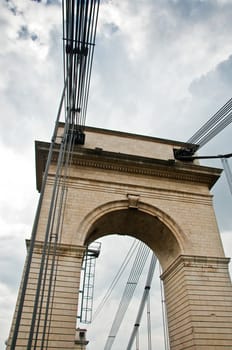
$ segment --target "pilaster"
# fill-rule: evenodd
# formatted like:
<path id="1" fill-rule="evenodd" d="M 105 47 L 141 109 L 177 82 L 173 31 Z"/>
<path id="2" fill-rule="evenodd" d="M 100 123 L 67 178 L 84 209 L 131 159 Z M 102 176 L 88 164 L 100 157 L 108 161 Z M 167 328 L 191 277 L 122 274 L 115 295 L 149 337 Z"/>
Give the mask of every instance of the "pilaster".
<path id="1" fill-rule="evenodd" d="M 194 256 L 183 256 L 178 257 L 176 261 L 161 275 L 162 280 L 163 278 L 168 319 L 168 323 L 170 343 L 171 350 L 182 350 L 186 349 L 190 350 L 217 349 L 232 349 L 232 287 L 228 270 L 229 259 L 225 258 Z"/>
<path id="2" fill-rule="evenodd" d="M 51 287 L 48 288 L 51 275 L 51 269 L 54 250 L 54 246 L 50 246 L 47 251 L 48 262 L 44 269 L 44 273 L 46 273 L 46 282 L 44 286 L 40 286 L 40 292 L 39 305 L 42 305 L 41 310 L 38 310 L 36 316 L 36 324 L 33 336 L 33 347 L 35 344 L 35 339 L 37 336 L 36 347 L 40 348 L 44 323 L 46 316 L 47 320 L 44 341 L 44 346 L 49 349 L 75 349 L 77 307 L 79 294 L 80 274 L 84 251 L 84 247 L 62 244 L 58 244 L 55 250 L 55 260 L 53 277 Z M 35 242 L 28 283 L 17 341 L 15 349 L 20 350 L 25 350 L 27 347 L 28 337 L 30 329 L 33 311 L 33 307 L 37 288 L 37 283 L 40 267 L 41 259 L 43 248 L 43 242 Z M 11 331 L 7 348 L 10 349 L 10 342 L 12 335 L 12 331 L 14 327 L 18 303 L 17 303 Z M 49 303 L 47 302 L 49 291 L 50 293 Z M 44 295 L 42 300 L 41 297 L 44 288 Z M 38 322 L 39 322 L 38 332 L 36 331 Z M 29 240 L 26 244 L 29 245 Z"/>

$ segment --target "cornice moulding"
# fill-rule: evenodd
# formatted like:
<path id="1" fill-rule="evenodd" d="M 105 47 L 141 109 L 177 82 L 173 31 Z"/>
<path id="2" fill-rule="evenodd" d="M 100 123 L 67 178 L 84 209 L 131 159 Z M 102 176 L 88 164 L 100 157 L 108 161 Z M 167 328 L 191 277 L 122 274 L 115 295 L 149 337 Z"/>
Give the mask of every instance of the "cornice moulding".
<path id="1" fill-rule="evenodd" d="M 72 165 L 76 166 L 92 168 L 110 171 L 127 173 L 146 176 L 157 177 L 207 184 L 210 189 L 220 176 L 221 169 L 214 168 L 176 161 L 174 159 L 168 160 L 164 160 L 144 157 L 106 151 L 97 149 L 89 149 L 77 147 L 72 154 Z M 46 162 L 49 145 L 49 143 L 41 142 L 36 141 L 36 162 L 37 184 L 37 189 L 40 190 L 42 178 L 42 173 L 44 169 Z M 56 162 L 58 158 L 59 145 L 56 145 L 52 158 L 52 162 Z"/>

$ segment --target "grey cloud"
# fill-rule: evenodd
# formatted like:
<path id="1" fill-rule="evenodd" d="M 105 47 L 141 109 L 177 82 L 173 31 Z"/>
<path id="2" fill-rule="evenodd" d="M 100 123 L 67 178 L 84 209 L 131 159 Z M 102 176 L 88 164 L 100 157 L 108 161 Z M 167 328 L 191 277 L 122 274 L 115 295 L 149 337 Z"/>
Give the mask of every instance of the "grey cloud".
<path id="1" fill-rule="evenodd" d="M 56 5 L 60 6 L 62 2 L 61 0 L 47 0 L 46 3 L 46 5 Z"/>
<path id="2" fill-rule="evenodd" d="M 216 1 L 206 0 L 207 1 L 195 0 L 184 1 L 182 0 L 160 0 L 156 1 L 150 1 L 149 16 L 147 23 L 149 27 L 148 39 L 156 46 L 156 42 L 161 46 L 168 44 L 172 46 L 175 43 L 181 42 L 182 38 L 188 36 L 190 43 L 196 35 L 202 36 L 207 34 L 204 32 L 206 28 L 210 28 L 211 33 L 208 33 L 208 37 L 213 33 L 217 36 L 220 35 L 223 39 L 224 34 L 231 26 L 232 3 L 229 3 L 219 6 Z M 206 46 L 209 43 L 205 42 Z M 183 48 L 183 55 L 184 53 L 184 46 Z"/>
<path id="3" fill-rule="evenodd" d="M 142 118 L 143 122 L 141 126 L 158 136 L 173 138 L 186 138 L 179 132 L 183 129 L 177 126 L 191 123 L 185 130 L 190 133 L 185 137 L 190 137 L 194 130 L 194 121 L 191 121 L 191 111 L 188 116 L 183 115 L 192 103 L 187 99 L 172 100 L 171 94 L 178 86 L 182 84 L 182 79 L 187 75 L 193 75 L 192 79 L 196 79 L 197 74 L 192 73 L 190 59 L 194 63 L 196 54 L 195 47 L 199 52 L 199 59 L 201 56 L 202 44 L 205 57 L 207 57 L 207 50 L 213 50 L 211 44 L 215 46 L 219 40 L 211 41 L 211 34 L 204 20 L 194 24 L 198 30 L 192 35 L 192 25 L 184 17 L 180 22 L 178 13 L 172 10 L 181 6 L 180 2 L 163 1 L 149 2 L 144 6 L 142 31 L 144 29 L 144 35 L 138 43 L 138 49 L 133 62 L 130 58 L 131 46 L 130 37 L 126 38 L 124 29 L 120 25 L 120 30 L 113 36 L 106 38 L 100 33 L 98 37 L 95 57 L 88 118 L 92 124 L 96 122 L 96 111 L 99 111 L 99 123 L 104 120 L 110 128 L 114 128 L 113 119 L 117 122 L 117 129 L 119 120 L 124 120 L 120 123 L 125 131 L 128 127 L 133 131 L 133 125 L 137 125 Z M 228 14 L 224 7 L 216 8 L 216 2 L 213 6 L 209 1 L 208 6 L 212 6 L 211 21 L 215 20 L 214 32 L 221 34 L 221 40 L 226 40 L 225 35 L 230 40 L 230 29 L 227 25 L 219 30 L 219 22 L 231 23 L 227 20 Z M 141 7 L 138 2 L 127 2 L 121 9 L 131 19 L 135 15 L 135 23 Z M 168 123 L 168 129 L 164 124 L 160 129 L 159 124 L 171 118 L 176 122 Z M 216 108 L 216 104 L 206 111 L 206 119 Z M 198 66 L 200 72 L 202 63 L 200 59 Z M 202 116 L 199 105 L 199 121 Z M 134 32 L 131 38 L 136 37 L 138 32 Z M 162 117 L 155 123 L 161 112 Z M 204 62 L 203 72 L 208 62 Z M 218 102 L 219 107 L 222 101 Z M 204 44 L 202 41 L 205 36 Z M 190 77 L 189 84 L 192 82 Z"/>
<path id="4" fill-rule="evenodd" d="M 228 59 L 217 65 L 213 70 L 193 81 L 189 89 L 192 96 L 192 101 L 189 107 L 189 117 L 197 119 L 196 131 L 205 123 L 201 121 L 203 116 L 206 117 L 206 121 L 231 98 L 232 84 L 232 76 L 231 72 L 232 66 L 232 56 L 229 56 Z M 221 178 L 215 185 L 213 189 L 214 199 L 214 204 L 220 229 L 221 230 L 232 230 L 232 224 L 230 218 L 230 213 L 232 209 L 232 199 L 224 172 L 222 173 Z M 215 155 L 231 153 L 231 138 L 232 126 L 231 124 L 215 137 L 205 146 L 198 152 L 202 155 Z M 222 168 L 221 160 L 201 161 L 204 165 Z M 229 160 L 230 167 L 232 165 L 231 159 Z"/>
<path id="5" fill-rule="evenodd" d="M 32 219 L 34 215 L 36 206 L 37 200 L 36 196 L 32 196 L 33 198 L 24 202 L 25 203 L 18 208 L 15 208 L 13 205 L 8 202 L 3 200 L 0 204 L 0 217 L 5 223 L 9 224 L 14 223 L 14 225 L 19 224 L 22 222 L 30 227 L 31 227 L 32 223 Z M 19 169 L 17 174 L 19 175 L 17 176 L 23 176 L 24 169 Z M 9 189 L 10 191 L 10 187 L 7 183 L 6 185 Z M 26 187 L 24 192 L 26 198 L 26 189 L 27 191 Z M 28 236 L 30 232 L 31 231 L 28 232 Z M 22 195 L 23 197 L 23 192 Z"/>
<path id="6" fill-rule="evenodd" d="M 104 25 L 104 29 L 107 34 L 108 32 L 108 35 L 112 35 L 116 33 L 119 29 L 119 25 L 118 27 L 115 23 L 105 23 Z"/>
<path id="7" fill-rule="evenodd" d="M 60 47 L 57 47 L 58 38 L 57 31 L 52 28 L 50 32 L 51 44 L 49 48 L 46 60 L 35 57 L 32 63 L 30 49 L 24 51 L 24 55 L 16 48 L 14 52 L 10 51 L 0 56 L 0 63 L 1 67 L 7 66 L 8 70 L 4 84 L 0 87 L 1 93 L 0 97 L 2 109 L 4 112 L 1 117 L 2 127 L 0 132 L 2 141 L 6 144 L 10 145 L 17 150 L 30 147 L 32 148 L 34 139 L 41 136 L 38 134 L 50 136 L 49 131 L 54 122 L 62 89 L 63 79 L 61 62 L 62 54 Z M 33 34 L 30 34 L 26 26 L 21 31 L 21 37 L 25 39 L 29 37 L 33 40 Z M 21 131 L 19 136 L 19 127 Z"/>
<path id="8" fill-rule="evenodd" d="M 216 214 L 218 224 L 221 232 L 225 231 L 232 230 L 231 216 L 232 206 L 232 196 L 229 190 L 229 185 L 228 187 L 227 181 L 224 174 L 223 174 L 221 178 L 217 184 L 215 186 L 213 190 L 214 198 L 214 206 Z M 232 166 L 232 162 L 230 160 L 230 167 Z M 222 168 L 222 164 L 218 167 Z"/>
<path id="9" fill-rule="evenodd" d="M 34 33 L 29 31 L 28 27 L 26 25 L 22 25 L 18 31 L 18 38 L 23 40 L 32 39 L 30 40 L 35 41 L 39 39 L 37 34 Z"/>
<path id="10" fill-rule="evenodd" d="M 13 0 L 5 0 L 5 4 L 6 2 L 7 7 L 11 13 L 15 16 L 21 14 L 22 14 L 22 13 L 15 4 Z"/>
<path id="11" fill-rule="evenodd" d="M 30 36 L 29 31 L 26 25 L 22 25 L 19 30 L 18 33 L 19 40 L 20 39 L 28 39 Z"/>
<path id="12" fill-rule="evenodd" d="M 222 94 L 221 98 L 227 94 L 227 91 L 231 91 L 232 85 L 232 54 L 228 59 L 218 64 L 213 71 L 208 72 L 208 73 L 192 82 L 189 88 L 190 92 L 195 96 L 199 97 L 201 99 L 202 97 L 211 98 L 214 103 L 215 94 Z"/>
<path id="13" fill-rule="evenodd" d="M 0 263 L 1 267 L 0 274 L 0 284 L 7 284 L 12 290 L 18 287 L 20 280 L 26 252 L 25 243 L 22 239 L 18 240 L 18 238 L 8 235 L 7 239 L 3 240 L 0 248 Z M 14 254 L 11 253 L 14 251 Z"/>
<path id="14" fill-rule="evenodd" d="M 204 1 L 200 0 L 190 0 L 186 1 L 178 0 L 172 0 L 168 2 L 170 3 L 172 9 L 175 10 L 176 15 L 177 14 L 185 20 L 183 21 L 200 21 L 200 20 L 209 18 L 211 14 L 212 14 L 216 7 L 215 5 L 216 5 L 215 1 L 208 0 Z"/>
<path id="15" fill-rule="evenodd" d="M 215 195 L 213 199 L 216 216 L 220 231 L 227 231 L 232 230 L 231 214 L 232 208 L 232 195 L 230 192 L 226 177 L 223 171 L 221 177 L 214 186 L 212 190 L 212 194 Z M 231 153 L 232 150 L 231 145 L 231 139 L 232 125 L 230 125 L 216 137 L 205 146 L 201 149 L 200 154 L 205 155 L 215 155 L 222 154 Z M 220 160 L 212 160 L 210 161 L 201 161 L 202 164 L 222 169 L 224 169 Z M 230 158 L 228 161 L 231 169 L 232 169 L 232 162 Z"/>
<path id="16" fill-rule="evenodd" d="M 42 3 L 49 6 L 50 5 L 56 5 L 60 6 L 62 2 L 62 0 L 32 0 L 32 1 L 40 3 Z"/>
<path id="17" fill-rule="evenodd" d="M 219 110 L 231 97 L 232 85 L 232 56 L 229 56 L 228 59 L 220 63 L 212 70 L 200 77 L 192 81 L 189 87 L 189 91 L 191 94 L 192 99 L 189 110 L 190 116 L 194 117 L 198 121 L 199 127 L 205 123 L 202 121 L 202 114 L 207 112 L 209 116 L 205 116 L 206 120 Z M 208 147 L 210 147 L 213 152 L 224 153 L 229 153 L 230 142 L 229 141 L 231 126 L 229 126 L 223 133 L 224 137 L 221 137 L 220 134 L 211 141 Z M 221 143 L 221 150 L 220 148 Z"/>
<path id="18" fill-rule="evenodd" d="M 62 68 L 63 70 L 62 61 L 62 50 L 63 46 L 62 37 L 62 30 L 61 26 L 53 25 L 50 29 L 49 36 L 48 57 L 51 62 L 53 64 L 57 74 L 60 74 L 56 77 L 59 79 L 59 75 L 62 76 Z"/>

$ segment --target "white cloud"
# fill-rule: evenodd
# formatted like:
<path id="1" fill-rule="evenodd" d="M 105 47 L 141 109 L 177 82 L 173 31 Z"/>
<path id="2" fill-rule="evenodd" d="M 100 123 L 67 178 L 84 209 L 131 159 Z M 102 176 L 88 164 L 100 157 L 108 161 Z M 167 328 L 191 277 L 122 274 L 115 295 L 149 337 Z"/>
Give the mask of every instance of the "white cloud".
<path id="1" fill-rule="evenodd" d="M 1 332 L 2 336 L 0 338 L 0 346 L 1 350 L 5 349 L 5 348 L 4 344 L 8 337 L 8 334 L 11 323 L 11 318 L 13 317 L 13 313 L 15 304 L 15 299 L 16 301 L 17 294 L 15 288 L 13 291 L 5 284 L 1 284 L 0 282 L 0 301 L 1 309 L 0 320 Z"/>
<path id="2" fill-rule="evenodd" d="M 98 125 L 103 124 L 112 129 L 117 128 L 120 123 L 120 130 L 136 132 L 137 124 L 141 133 L 149 133 L 161 137 L 185 139 L 180 125 L 190 125 L 187 137 L 191 136 L 194 124 L 197 128 L 201 125 L 203 116 L 207 120 L 214 109 L 198 110 L 198 114 L 194 113 L 198 103 L 193 98 L 189 89 L 194 81 L 214 70 L 221 61 L 227 60 L 232 50 L 230 37 L 231 25 L 229 18 L 231 11 L 231 6 L 217 8 L 215 3 L 206 2 L 208 7 L 203 11 L 195 11 L 195 15 L 191 17 L 191 8 L 184 11 L 183 1 L 175 5 L 169 1 L 158 1 L 154 2 L 144 1 L 142 5 L 125 1 L 104 3 L 100 13 L 100 27 L 96 51 L 89 108 L 89 120 L 91 124 Z M 109 29 L 107 24 L 113 26 L 118 29 L 109 36 Z M 218 107 L 227 100 L 218 102 Z M 201 5 L 196 2 L 196 8 Z M 99 116 L 96 122 L 96 112 Z"/>

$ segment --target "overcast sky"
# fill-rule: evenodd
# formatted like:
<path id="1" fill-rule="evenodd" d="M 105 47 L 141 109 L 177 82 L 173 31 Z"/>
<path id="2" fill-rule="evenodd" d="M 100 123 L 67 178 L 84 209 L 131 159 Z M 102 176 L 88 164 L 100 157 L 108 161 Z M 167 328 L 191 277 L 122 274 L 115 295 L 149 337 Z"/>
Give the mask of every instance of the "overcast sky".
<path id="1" fill-rule="evenodd" d="M 232 86 L 232 0 L 110 0 L 101 2 L 96 46 L 87 116 L 87 125 L 183 141 L 187 141 L 231 96 Z M 50 141 L 62 89 L 63 80 L 61 6 L 59 0 L 46 0 L 40 2 L 25 0 L 1 0 L 0 5 L 0 103 L 1 109 L 0 152 L 2 168 L 1 174 L 0 221 L 0 350 L 4 349 L 4 341 L 7 337 L 17 294 L 18 286 L 25 257 L 25 238 L 29 238 L 38 197 L 35 187 L 34 139 Z M 232 248 L 232 223 L 231 219 L 232 199 L 223 174 L 213 190 L 215 196 L 214 201 L 217 218 L 227 256 L 231 256 Z M 213 155 L 231 152 L 231 125 L 202 149 L 200 153 Z M 111 242 L 109 238 L 103 240 L 102 257 L 97 270 L 97 276 L 101 276 L 97 283 L 96 294 L 98 301 L 102 293 L 102 276 L 107 276 L 105 268 Z M 106 335 L 99 326 L 89 332 L 96 343 L 88 349 L 102 350 Z M 161 337 L 161 319 L 153 315 L 154 341 L 158 350 L 164 349 Z M 158 310 L 160 303 L 159 281 L 157 270 L 154 291 L 154 309 Z M 212 161 L 204 164 L 221 167 L 220 161 Z M 125 244 L 125 253 L 130 241 Z"/>

